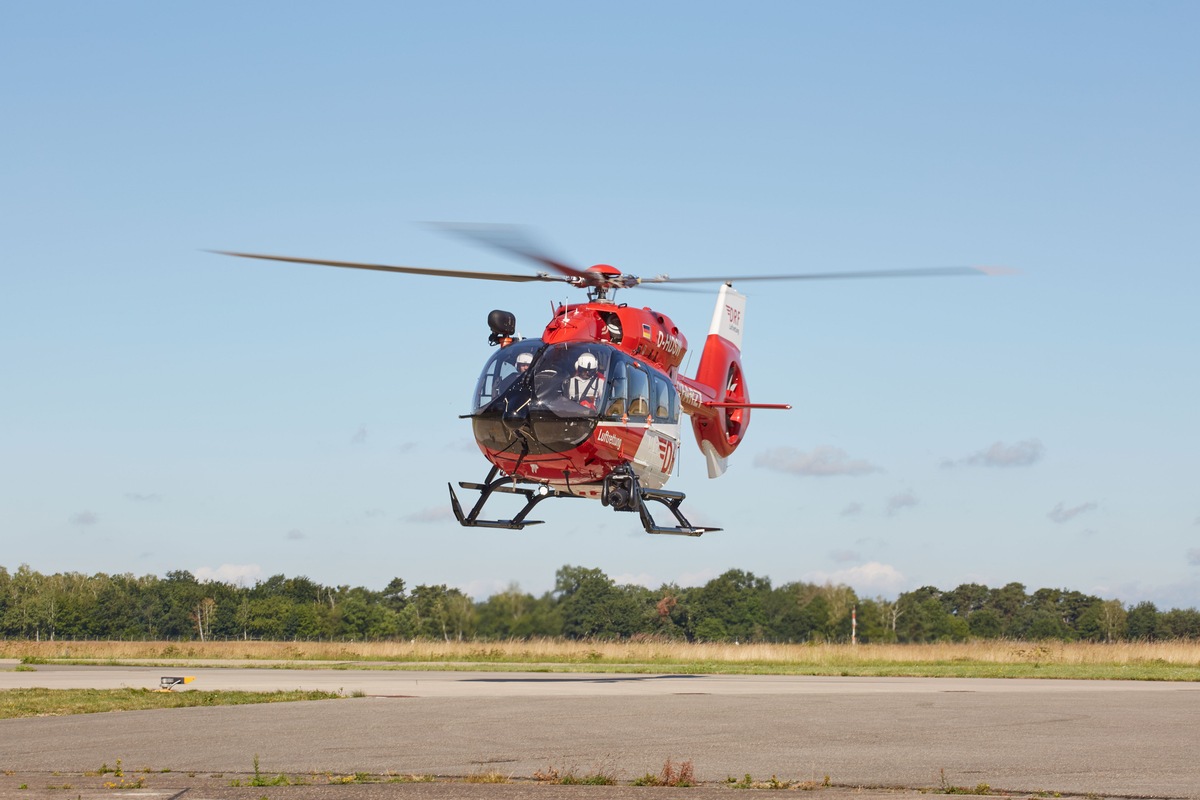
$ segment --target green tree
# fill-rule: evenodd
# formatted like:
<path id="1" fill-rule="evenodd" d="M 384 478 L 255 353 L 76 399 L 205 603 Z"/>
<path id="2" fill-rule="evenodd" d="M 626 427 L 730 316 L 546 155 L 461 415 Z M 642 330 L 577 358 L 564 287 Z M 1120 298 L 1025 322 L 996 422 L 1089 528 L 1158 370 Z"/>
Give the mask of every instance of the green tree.
<path id="1" fill-rule="evenodd" d="M 764 640 L 767 629 L 765 598 L 771 591 L 770 581 L 743 570 L 731 569 L 690 594 L 689 602 L 693 623 L 693 638 L 701 640 L 733 640 L 745 642 Z M 724 635 L 713 635 L 722 630 Z"/>
<path id="2" fill-rule="evenodd" d="M 1003 621 L 997 612 L 990 608 L 982 608 L 972 613 L 967 620 L 969 632 L 971 636 L 982 639 L 990 639 L 1001 638 L 1003 631 Z"/>
<path id="3" fill-rule="evenodd" d="M 414 635 L 448 641 L 462 638 L 470 634 L 473 623 L 474 607 L 459 589 L 451 589 L 443 585 L 420 585 L 413 590 L 404 615 L 408 619 Z"/>
<path id="4" fill-rule="evenodd" d="M 646 632 L 667 639 L 687 639 L 687 616 L 686 593 L 677 584 L 664 584 L 655 592 L 647 591 L 645 596 L 649 607 L 644 610 L 643 618 L 648 620 L 648 624 L 643 626 Z"/>
<path id="5" fill-rule="evenodd" d="M 1159 613 L 1155 604 L 1149 601 L 1144 601 L 1132 607 L 1127 613 L 1127 637 L 1134 640 L 1154 640 L 1158 638 Z"/>
<path id="6" fill-rule="evenodd" d="M 1003 622 L 1003 633 L 1005 637 L 1017 639 L 1024 638 L 1027 634 L 1032 616 L 1025 587 L 1022 583 L 1012 582 L 998 589 L 990 590 L 985 607 L 993 610 Z"/>
<path id="7" fill-rule="evenodd" d="M 521 591 L 518 584 L 511 582 L 505 590 L 492 595 L 477 606 L 478 629 L 481 636 L 491 639 L 527 638 L 532 635 L 532 610 L 536 602 L 532 595 Z"/>
<path id="8" fill-rule="evenodd" d="M 987 604 L 989 593 L 988 587 L 974 583 L 960 585 L 943 596 L 943 602 L 948 612 L 955 616 L 969 621 L 972 614 L 983 609 Z"/>
<path id="9" fill-rule="evenodd" d="M 192 639 L 196 633 L 193 617 L 194 610 L 204 595 L 204 587 L 197 581 L 192 573 L 184 570 L 175 570 L 167 573 L 165 580 L 157 583 L 154 588 L 161 598 L 161 634 L 170 638 Z"/>
<path id="10" fill-rule="evenodd" d="M 967 620 L 955 616 L 947 611 L 942 592 L 935 587 L 926 586 L 900 596 L 896 603 L 902 614 L 898 619 L 898 640 L 902 642 L 961 641 L 969 637 L 970 629 Z"/>
<path id="11" fill-rule="evenodd" d="M 1124 638 L 1126 631 L 1126 621 L 1127 613 L 1119 600 L 1108 600 L 1090 604 L 1080 615 L 1076 624 L 1077 635 L 1082 639 L 1090 641 L 1102 641 L 1111 643 Z"/>
<path id="12" fill-rule="evenodd" d="M 43 577 L 26 564 L 21 564 L 8 582 L 9 598 L 6 609 L 5 628 L 13 635 L 25 638 L 41 638 L 43 623 L 39 599 L 42 589 Z"/>
<path id="13" fill-rule="evenodd" d="M 400 577 L 394 577 L 388 584 L 382 592 L 381 597 L 383 604 L 396 613 L 401 613 L 408 602 L 405 583 Z"/>
<path id="14" fill-rule="evenodd" d="M 359 640 L 384 638 L 396 635 L 399 628 L 398 612 L 383 603 L 377 595 L 360 587 L 354 587 L 347 592 L 338 607 L 339 635 Z"/>
<path id="15" fill-rule="evenodd" d="M 636 602 L 628 593 L 618 590 L 613 581 L 600 570 L 567 565 L 557 570 L 555 588 L 562 620 L 562 635 L 569 639 L 592 638 L 613 638 L 628 637 L 634 632 L 639 614 Z"/>
<path id="16" fill-rule="evenodd" d="M 881 597 L 860 599 L 857 609 L 858 631 L 858 641 L 865 643 L 878 643 L 894 641 L 894 637 L 890 625 L 890 609 L 893 604 Z"/>
<path id="17" fill-rule="evenodd" d="M 1186 639 L 1200 639 L 1200 612 L 1195 609 L 1173 609 L 1166 612 L 1161 613 L 1159 617 L 1158 633 L 1163 638 Z"/>

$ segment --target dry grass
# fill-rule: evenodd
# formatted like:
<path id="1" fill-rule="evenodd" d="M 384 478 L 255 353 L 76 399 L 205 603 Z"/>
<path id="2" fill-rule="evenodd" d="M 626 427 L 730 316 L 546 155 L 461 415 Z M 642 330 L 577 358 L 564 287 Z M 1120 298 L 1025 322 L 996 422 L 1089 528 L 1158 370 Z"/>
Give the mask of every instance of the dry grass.
<path id="1" fill-rule="evenodd" d="M 197 643 L 135 642 L 37 642 L 16 640 L 0 641 L 0 658 L 21 659 L 28 662 L 69 659 L 109 661 L 189 659 L 198 660 L 337 661 L 369 661 L 431 665 L 449 663 L 682 665 L 695 664 L 766 665 L 830 668 L 877 664 L 951 664 L 1134 665 L 1155 664 L 1200 667 L 1200 641 L 1096 643 L 1024 642 L 998 640 L 961 643 L 910 644 L 804 644 L 695 644 L 662 641 L 580 642 L 546 639 L 528 641 L 476 642 L 402 641 L 335 643 L 234 641 Z"/>
<path id="2" fill-rule="evenodd" d="M 690 787 L 696 785 L 693 762 L 688 760 L 676 765 L 668 758 L 659 774 L 648 773 L 640 778 L 635 779 L 631 784 L 637 786 L 653 786 Z"/>
<path id="3" fill-rule="evenodd" d="M 467 783 L 492 784 L 505 784 L 513 782 L 510 775 L 493 770 L 485 772 L 478 772 L 467 775 L 463 780 Z"/>
<path id="4" fill-rule="evenodd" d="M 581 775 L 572 768 L 562 770 L 552 765 L 543 770 L 538 770 L 533 773 L 533 780 L 538 783 L 562 785 L 576 785 L 609 786 L 616 785 L 617 781 L 614 775 L 604 769 L 598 769 Z"/>

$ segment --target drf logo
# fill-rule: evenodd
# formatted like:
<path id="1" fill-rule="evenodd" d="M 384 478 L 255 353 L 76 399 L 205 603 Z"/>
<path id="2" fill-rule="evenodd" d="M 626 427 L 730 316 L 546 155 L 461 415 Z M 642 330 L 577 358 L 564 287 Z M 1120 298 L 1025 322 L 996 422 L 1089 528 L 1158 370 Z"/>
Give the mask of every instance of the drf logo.
<path id="1" fill-rule="evenodd" d="M 665 438 L 659 438 L 658 442 L 659 452 L 662 463 L 662 471 L 667 475 L 672 474 L 677 452 L 677 444 L 674 440 Z"/>
<path id="2" fill-rule="evenodd" d="M 727 304 L 725 306 L 726 315 L 729 321 L 733 326 L 738 327 L 740 326 L 742 313 L 741 310 L 735 308 Z"/>

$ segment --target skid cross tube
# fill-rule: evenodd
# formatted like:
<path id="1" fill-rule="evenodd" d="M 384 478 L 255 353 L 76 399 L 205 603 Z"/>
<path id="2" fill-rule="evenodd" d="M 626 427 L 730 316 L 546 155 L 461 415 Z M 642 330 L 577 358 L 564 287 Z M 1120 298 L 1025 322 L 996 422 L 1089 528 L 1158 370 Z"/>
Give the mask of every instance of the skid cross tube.
<path id="1" fill-rule="evenodd" d="M 517 483 L 528 483 L 519 479 L 507 476 L 497 477 L 500 469 L 494 465 L 483 483 L 460 482 L 460 487 L 480 491 L 480 497 L 468 514 L 464 513 L 452 485 L 448 483 L 452 508 L 456 518 L 461 525 L 467 527 L 484 527 L 517 530 L 523 529 L 526 525 L 543 524 L 542 520 L 525 520 L 527 516 L 538 503 L 552 497 L 570 497 L 571 495 L 560 494 L 546 484 L 529 484 L 534 488 L 518 488 Z M 482 520 L 478 518 L 484 506 L 493 493 L 497 491 L 525 496 L 526 504 L 517 515 L 507 520 Z"/>

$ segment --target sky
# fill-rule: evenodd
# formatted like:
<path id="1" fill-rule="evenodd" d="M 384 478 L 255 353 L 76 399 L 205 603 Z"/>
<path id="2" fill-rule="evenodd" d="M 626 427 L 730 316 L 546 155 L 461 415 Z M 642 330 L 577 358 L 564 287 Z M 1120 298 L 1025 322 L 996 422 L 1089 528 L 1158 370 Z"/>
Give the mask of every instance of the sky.
<path id="1" fill-rule="evenodd" d="M 563 564 L 597 567 L 620 583 L 699 585 L 733 567 L 773 580 L 846 583 L 866 597 L 971 582 L 1065 588 L 1163 607 L 1200 607 L 1200 492 L 1196 483 L 1200 245 L 1200 6 L 1190 2 L 642 3 L 230 3 L 7 3 L 0 18 L 0 566 L 55 572 L 162 574 L 175 569 L 246 585 L 277 573 L 379 589 L 392 579 L 460 587 L 479 600 L 512 584 L 540 595 Z M 673 482 L 692 521 L 725 529 L 696 538 L 645 535 L 635 517 L 582 501 L 543 502 L 525 531 L 460 528 L 449 513 L 447 482 L 482 480 L 487 468 L 462 415 L 488 349 L 487 312 L 512 310 L 524 336 L 538 336 L 555 302 L 581 300 L 562 286 L 464 281 L 232 259 L 210 249 L 517 273 L 525 265 L 436 232 L 426 220 L 528 225 L 551 252 L 574 264 L 610 263 L 633 275 L 763 274 L 987 264 L 1020 270 L 1014 276 L 740 285 L 748 297 L 743 362 L 752 401 L 793 403 L 792 411 L 757 411 L 725 477 L 712 481 L 688 432 Z M 666 312 L 689 339 L 693 375 L 716 297 L 628 290 L 617 299 Z"/>

